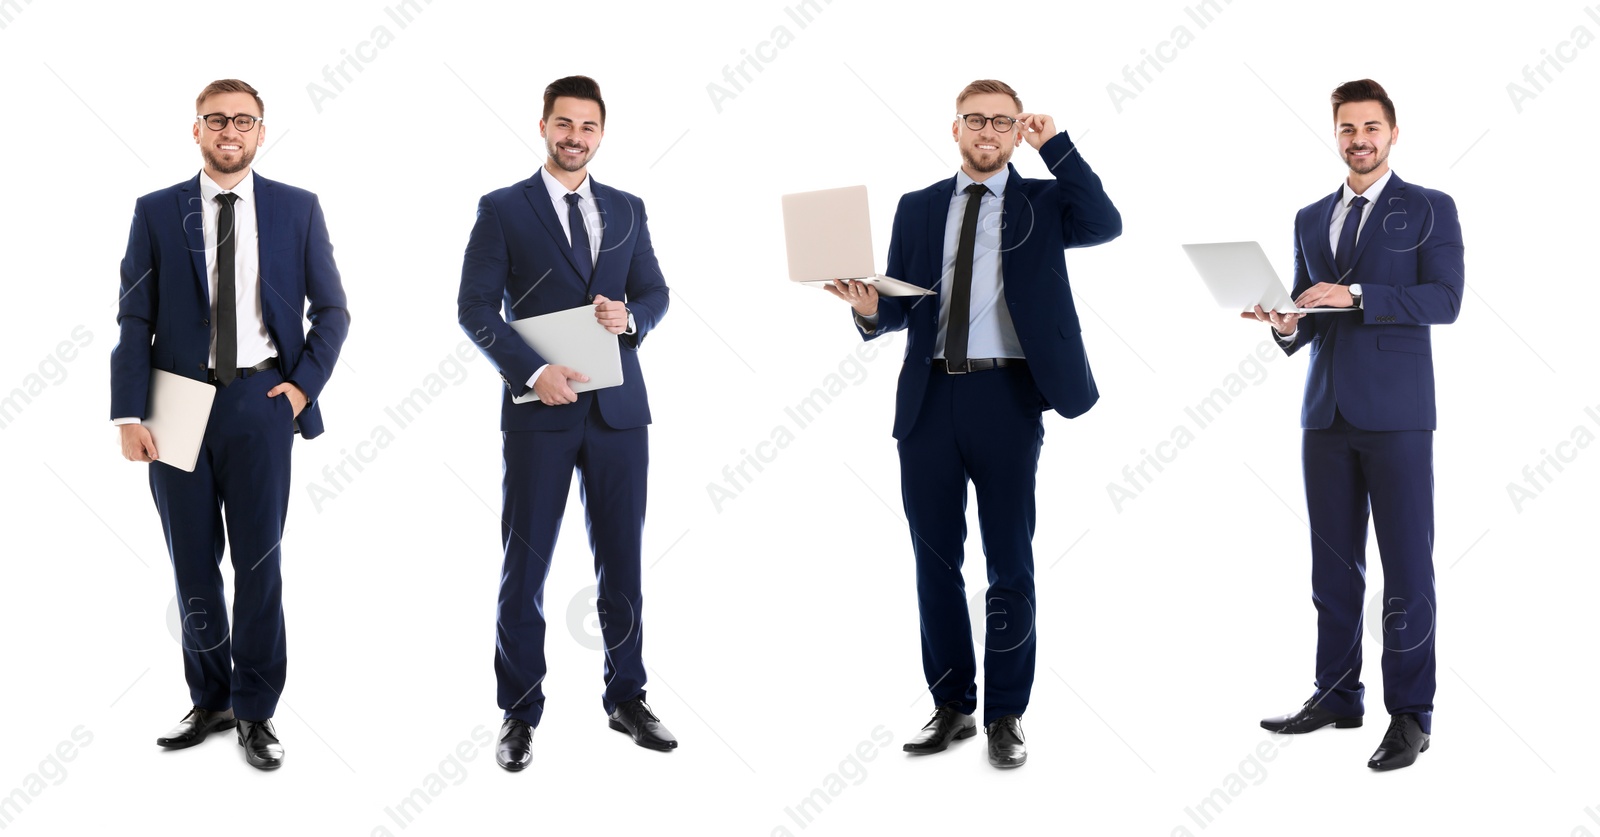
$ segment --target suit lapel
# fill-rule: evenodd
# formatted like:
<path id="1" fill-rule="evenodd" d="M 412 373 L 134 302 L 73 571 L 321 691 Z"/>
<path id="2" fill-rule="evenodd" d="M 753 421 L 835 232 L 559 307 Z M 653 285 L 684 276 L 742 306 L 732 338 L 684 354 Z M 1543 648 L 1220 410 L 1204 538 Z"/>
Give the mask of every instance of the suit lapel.
<path id="1" fill-rule="evenodd" d="M 274 187 L 276 184 L 252 172 L 257 236 L 257 280 L 264 291 L 275 277 L 275 271 L 269 269 L 268 260 L 274 249 L 276 225 L 276 195 Z M 263 292 L 261 296 L 263 303 L 262 308 L 264 317 L 272 308 L 265 303 L 269 296 Z"/>
<path id="2" fill-rule="evenodd" d="M 204 199 L 199 188 L 199 174 L 195 178 L 182 186 L 178 194 L 179 213 L 187 248 L 191 256 L 200 299 L 209 307 L 209 280 L 206 264 L 206 253 L 203 227 Z"/>
<path id="3" fill-rule="evenodd" d="M 1406 184 L 1396 175 L 1392 174 L 1382 193 L 1377 196 L 1362 228 L 1362 233 L 1358 238 L 1353 259 L 1349 264 L 1354 265 L 1359 262 L 1370 241 L 1384 235 L 1384 217 L 1389 214 L 1386 208 L 1392 201 L 1403 201 L 1403 191 Z"/>
<path id="4" fill-rule="evenodd" d="M 1330 241 L 1329 232 L 1332 221 L 1332 215 L 1341 198 L 1343 190 L 1342 186 L 1325 200 L 1317 228 L 1311 231 L 1315 244 L 1315 249 L 1320 256 L 1325 270 L 1325 275 L 1338 276 Z"/>
<path id="5" fill-rule="evenodd" d="M 942 293 L 943 252 L 951 201 L 956 179 L 952 177 L 931 189 L 928 197 L 927 210 L 927 239 L 930 245 L 927 252 L 927 267 L 926 274 L 930 279 L 930 284 L 923 286 L 934 290 L 936 295 Z"/>
<path id="6" fill-rule="evenodd" d="M 608 215 L 612 202 L 610 194 L 610 189 L 595 182 L 591 175 L 589 179 L 595 210 L 601 222 L 601 228 L 598 252 L 592 268 L 594 276 L 598 276 L 607 253 L 617 243 L 612 240 L 612 225 Z"/>
<path id="7" fill-rule="evenodd" d="M 1002 207 L 1001 253 L 1011 253 L 1018 243 L 1016 238 L 1020 235 L 1025 240 L 1032 230 L 1035 222 L 1034 208 L 1030 200 L 1020 192 L 1022 181 L 1014 167 L 1008 164 L 1009 172 Z M 1019 198 L 1016 202 L 1011 199 L 1015 189 Z M 1005 266 L 1012 260 L 1002 260 L 1002 272 Z"/>
<path id="8" fill-rule="evenodd" d="M 536 174 L 527 183 L 524 193 L 534 212 L 551 236 L 559 252 L 561 252 L 575 272 L 581 277 L 582 274 L 573 256 L 569 240 L 557 216 L 542 174 Z"/>

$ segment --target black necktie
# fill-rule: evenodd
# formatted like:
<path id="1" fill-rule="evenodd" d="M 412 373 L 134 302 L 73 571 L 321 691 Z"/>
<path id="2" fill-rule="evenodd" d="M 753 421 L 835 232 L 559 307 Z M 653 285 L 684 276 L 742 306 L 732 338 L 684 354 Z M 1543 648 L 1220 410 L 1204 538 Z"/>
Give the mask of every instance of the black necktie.
<path id="1" fill-rule="evenodd" d="M 593 269 L 591 249 L 585 221 L 579 207 L 581 196 L 577 193 L 569 193 L 564 196 L 569 207 L 568 214 L 568 225 L 570 232 L 570 244 L 574 260 L 578 266 L 580 273 L 585 280 L 589 279 Z"/>
<path id="2" fill-rule="evenodd" d="M 1357 196 L 1352 200 L 1341 231 L 1338 248 L 1335 255 L 1336 267 L 1339 273 L 1339 281 L 1343 282 L 1350 272 L 1354 260 L 1358 232 L 1363 214 L 1363 207 L 1369 202 L 1365 197 Z"/>
<path id="3" fill-rule="evenodd" d="M 970 300 L 977 224 L 982 197 L 990 191 L 982 184 L 974 183 L 965 188 L 967 196 L 955 261 L 954 276 L 944 350 L 945 359 L 949 367 L 964 367 L 967 357 L 970 322 Z"/>
<path id="4" fill-rule="evenodd" d="M 216 302 L 217 337 L 216 350 L 216 374 L 218 382 L 223 386 L 230 384 L 237 376 L 237 339 L 235 261 L 236 252 L 234 203 L 239 197 L 233 193 L 222 193 L 217 196 L 219 204 L 217 231 L 216 260 L 218 275 Z"/>

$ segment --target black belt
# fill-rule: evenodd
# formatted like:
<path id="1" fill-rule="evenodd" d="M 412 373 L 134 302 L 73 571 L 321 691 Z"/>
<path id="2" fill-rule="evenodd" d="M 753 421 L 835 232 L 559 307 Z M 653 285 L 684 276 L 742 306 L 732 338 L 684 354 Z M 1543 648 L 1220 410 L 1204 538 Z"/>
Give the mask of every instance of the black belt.
<path id="1" fill-rule="evenodd" d="M 279 367 L 278 356 L 272 356 L 251 367 L 237 369 L 236 378 L 241 379 L 246 378 L 255 373 Z M 212 383 L 219 383 L 215 369 L 207 369 L 207 382 Z"/>
<path id="2" fill-rule="evenodd" d="M 1020 358 L 979 358 L 969 359 L 960 364 L 952 365 L 942 358 L 936 358 L 932 360 L 932 365 L 935 371 L 943 372 L 949 374 L 963 374 L 1010 366 L 1025 366 L 1025 360 Z"/>

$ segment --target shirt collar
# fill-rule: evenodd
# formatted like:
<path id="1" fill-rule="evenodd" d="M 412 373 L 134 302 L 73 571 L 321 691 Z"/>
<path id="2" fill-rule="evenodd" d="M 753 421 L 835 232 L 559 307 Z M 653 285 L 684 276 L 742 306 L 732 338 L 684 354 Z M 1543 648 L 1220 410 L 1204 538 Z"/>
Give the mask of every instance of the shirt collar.
<path id="1" fill-rule="evenodd" d="M 1379 179 L 1369 186 L 1363 194 L 1369 204 L 1375 203 L 1386 187 L 1393 174 L 1392 167 L 1382 175 Z M 1348 207 L 1352 199 L 1357 196 L 1348 183 L 1347 178 L 1341 189 L 1341 205 Z"/>
<path id="2" fill-rule="evenodd" d="M 214 200 L 219 193 L 230 192 L 239 196 L 239 200 L 249 203 L 253 201 L 254 173 L 250 172 L 236 185 L 231 189 L 224 189 L 213 180 L 203 169 L 199 179 L 202 197 L 209 202 Z"/>
<path id="3" fill-rule="evenodd" d="M 546 167 L 540 166 L 540 175 L 552 201 L 564 201 L 564 196 L 569 193 L 576 192 L 586 201 L 593 203 L 591 184 L 591 178 L 586 174 L 583 180 L 576 189 L 570 190 L 555 178 Z"/>
<path id="4" fill-rule="evenodd" d="M 1009 164 L 990 176 L 987 180 L 983 181 L 983 185 L 989 189 L 990 193 L 998 197 L 1002 197 L 1009 179 Z M 959 196 L 963 194 L 968 186 L 976 182 L 963 170 L 958 169 L 955 186 L 955 195 Z"/>

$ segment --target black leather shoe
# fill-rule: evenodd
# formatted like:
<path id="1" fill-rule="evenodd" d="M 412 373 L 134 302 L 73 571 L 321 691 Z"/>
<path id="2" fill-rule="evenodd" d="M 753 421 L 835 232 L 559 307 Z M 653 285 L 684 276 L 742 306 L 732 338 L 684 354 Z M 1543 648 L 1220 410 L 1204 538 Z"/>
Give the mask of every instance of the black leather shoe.
<path id="1" fill-rule="evenodd" d="M 609 717 L 609 728 L 630 734 L 636 744 L 642 747 L 660 751 L 667 751 L 677 748 L 678 742 L 648 707 L 642 698 L 635 698 L 619 704 L 616 709 Z"/>
<path id="2" fill-rule="evenodd" d="M 1380 745 L 1368 762 L 1368 767 L 1379 771 L 1403 768 L 1413 764 L 1421 752 L 1425 752 L 1430 746 L 1430 735 L 1422 732 L 1420 724 L 1415 715 L 1407 713 L 1392 716 L 1390 725 Z"/>
<path id="3" fill-rule="evenodd" d="M 237 730 L 238 740 L 245 753 L 248 763 L 252 766 L 262 770 L 273 770 L 281 766 L 284 755 L 284 750 L 275 733 L 270 720 L 254 721 L 239 719 Z"/>
<path id="4" fill-rule="evenodd" d="M 504 720 L 500 733 L 496 754 L 497 761 L 502 768 L 514 772 L 522 770 L 531 763 L 531 740 L 534 729 L 524 721 L 514 718 L 508 718 Z"/>
<path id="5" fill-rule="evenodd" d="M 976 735 L 976 724 L 973 716 L 960 713 L 954 704 L 947 704 L 937 708 L 927 724 L 909 741 L 903 745 L 903 751 L 918 755 L 944 752 L 952 740 L 963 740 Z"/>
<path id="6" fill-rule="evenodd" d="M 202 743 L 210 733 L 235 727 L 237 723 L 231 708 L 217 712 L 194 706 L 177 726 L 156 741 L 159 746 L 170 749 L 180 749 L 189 747 Z"/>
<path id="7" fill-rule="evenodd" d="M 1362 716 L 1342 716 L 1314 705 L 1309 699 L 1300 710 L 1290 714 L 1264 719 L 1260 722 L 1261 727 L 1270 731 L 1286 734 L 1298 734 L 1307 733 L 1331 724 L 1340 729 L 1361 727 L 1363 723 Z"/>
<path id="8" fill-rule="evenodd" d="M 990 764 L 998 768 L 1014 768 L 1025 764 L 1027 756 L 1019 715 L 1005 715 L 987 726 L 986 731 L 988 738 L 988 757 Z"/>

